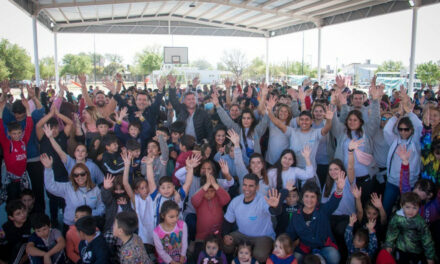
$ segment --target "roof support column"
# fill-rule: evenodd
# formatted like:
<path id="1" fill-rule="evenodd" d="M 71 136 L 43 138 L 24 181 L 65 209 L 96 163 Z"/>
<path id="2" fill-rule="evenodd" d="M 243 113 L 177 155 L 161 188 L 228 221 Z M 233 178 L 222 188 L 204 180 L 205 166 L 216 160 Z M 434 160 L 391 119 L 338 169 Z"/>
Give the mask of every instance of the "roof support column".
<path id="1" fill-rule="evenodd" d="M 318 60 L 317 65 L 318 69 L 317 70 L 317 75 L 318 83 L 321 83 L 321 31 L 322 27 L 320 26 L 318 26 Z"/>
<path id="2" fill-rule="evenodd" d="M 40 85 L 40 71 L 39 64 L 38 47 L 37 28 L 37 14 L 36 14 L 32 16 L 32 20 L 33 38 L 34 56 L 35 72 L 35 76 L 36 86 L 39 87 Z"/>
<path id="3" fill-rule="evenodd" d="M 57 38 L 57 32 L 55 29 L 54 34 L 54 56 L 55 74 L 55 84 L 56 90 L 58 90 L 60 89 L 59 84 L 59 77 L 58 60 L 58 55 Z"/>
<path id="4" fill-rule="evenodd" d="M 269 76 L 269 38 L 270 37 L 266 36 L 266 73 L 265 80 L 266 78 L 266 83 L 270 83 Z"/>
<path id="5" fill-rule="evenodd" d="M 414 5 L 412 9 L 412 25 L 411 46 L 410 65 L 410 69 L 409 78 L 408 89 L 409 95 L 413 95 L 414 72 L 415 74 L 415 51 L 416 47 L 417 27 L 417 21 L 418 9 L 420 5 L 420 0 L 414 0 Z"/>

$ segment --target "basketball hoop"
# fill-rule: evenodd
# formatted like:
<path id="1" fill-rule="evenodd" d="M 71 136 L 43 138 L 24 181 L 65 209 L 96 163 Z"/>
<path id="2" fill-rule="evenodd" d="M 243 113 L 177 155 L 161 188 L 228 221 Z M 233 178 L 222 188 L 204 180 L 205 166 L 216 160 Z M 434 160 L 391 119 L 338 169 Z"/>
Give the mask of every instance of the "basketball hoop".
<path id="1" fill-rule="evenodd" d="M 171 57 L 172 61 L 172 64 L 181 64 L 180 61 L 181 63 L 180 56 L 176 55 Z"/>

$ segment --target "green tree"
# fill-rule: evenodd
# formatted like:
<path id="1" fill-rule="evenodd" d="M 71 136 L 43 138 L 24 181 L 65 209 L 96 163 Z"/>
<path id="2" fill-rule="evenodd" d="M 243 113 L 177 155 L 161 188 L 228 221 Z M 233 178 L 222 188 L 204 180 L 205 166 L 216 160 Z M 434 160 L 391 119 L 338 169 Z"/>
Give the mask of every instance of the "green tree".
<path id="1" fill-rule="evenodd" d="M 138 75 L 147 75 L 151 74 L 154 70 L 159 70 L 161 67 L 163 62 L 163 58 L 161 54 L 160 53 L 160 47 L 156 46 L 152 46 L 154 47 L 149 47 L 145 48 L 142 52 L 138 53 L 136 53 L 135 58 L 135 67 L 134 71 L 132 70 L 134 69 L 130 70 Z"/>
<path id="2" fill-rule="evenodd" d="M 93 66 L 90 57 L 84 54 L 78 55 L 71 54 L 67 54 L 63 57 L 62 62 L 63 66 L 60 74 L 61 76 L 65 76 L 66 74 L 70 74 L 76 76 L 82 73 L 89 74 L 93 71 Z"/>
<path id="3" fill-rule="evenodd" d="M 104 67 L 103 72 L 104 75 L 112 76 L 121 71 L 124 70 L 124 66 L 121 64 L 116 62 L 112 62 L 110 63 Z"/>
<path id="4" fill-rule="evenodd" d="M 217 62 L 216 69 L 222 71 L 227 71 L 227 67 L 221 62 Z"/>
<path id="5" fill-rule="evenodd" d="M 265 77 L 266 69 L 266 64 L 263 59 L 262 57 L 257 57 L 255 58 L 254 58 L 246 69 L 246 76 L 250 78 L 263 78 Z"/>
<path id="6" fill-rule="evenodd" d="M 397 61 L 387 60 L 389 61 L 385 61 L 377 68 L 376 73 L 379 72 L 400 72 L 403 68 L 404 70 L 403 64 L 401 61 Z"/>
<path id="7" fill-rule="evenodd" d="M 0 59 L 4 64 L 7 70 L 7 71 L 3 70 L 3 74 L 8 71 L 8 78 L 17 80 L 30 79 L 33 74 L 33 70 L 32 72 L 33 66 L 31 61 L 31 57 L 27 53 L 25 49 L 15 44 L 10 43 L 7 39 L 2 39 L 0 43 Z"/>
<path id="8" fill-rule="evenodd" d="M 123 57 L 121 55 L 117 54 L 112 54 L 109 53 L 105 54 L 105 59 L 110 63 L 114 62 L 115 63 L 122 64 L 123 62 Z"/>
<path id="9" fill-rule="evenodd" d="M 50 79 L 55 77 L 55 67 L 54 58 L 52 57 L 44 57 L 46 58 L 42 58 L 39 63 L 40 69 L 40 75 L 42 79 L 45 79 L 50 80 Z"/>
<path id="10" fill-rule="evenodd" d="M 236 49 L 228 51 L 223 51 L 223 56 L 221 59 L 222 63 L 226 66 L 226 69 L 232 72 L 236 77 L 238 80 L 242 76 L 248 65 L 247 59 L 245 53 L 241 50 Z"/>
<path id="11" fill-rule="evenodd" d="M 3 80 L 8 78 L 10 74 L 10 73 L 7 67 L 6 66 L 5 62 L 4 60 L 0 58 L 0 80 Z"/>
<path id="12" fill-rule="evenodd" d="M 420 79 L 422 83 L 433 84 L 431 85 L 436 85 L 440 79 L 440 66 L 435 63 L 431 61 L 429 61 L 429 62 L 417 65 L 416 71 L 418 79 Z"/>
<path id="13" fill-rule="evenodd" d="M 192 62 L 191 65 L 193 67 L 195 67 L 200 70 L 211 70 L 213 69 L 212 65 L 206 60 L 204 59 L 200 59 Z"/>

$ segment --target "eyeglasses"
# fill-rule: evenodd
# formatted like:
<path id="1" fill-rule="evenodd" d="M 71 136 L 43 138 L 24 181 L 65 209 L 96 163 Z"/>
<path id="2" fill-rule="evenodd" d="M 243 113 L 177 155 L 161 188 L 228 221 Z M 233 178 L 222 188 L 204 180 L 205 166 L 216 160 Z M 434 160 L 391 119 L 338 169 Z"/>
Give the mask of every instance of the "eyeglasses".
<path id="1" fill-rule="evenodd" d="M 403 128 L 399 127 L 398 130 L 399 132 L 406 131 L 404 132 L 408 132 L 412 129 L 408 128 Z"/>
<path id="2" fill-rule="evenodd" d="M 76 178 L 80 176 L 83 177 L 84 177 L 88 174 L 86 172 L 82 172 L 80 173 L 73 173 L 73 177 Z"/>
<path id="3" fill-rule="evenodd" d="M 381 116 L 381 121 L 386 121 L 390 119 L 391 118 L 388 118 L 384 116 L 382 118 Z"/>

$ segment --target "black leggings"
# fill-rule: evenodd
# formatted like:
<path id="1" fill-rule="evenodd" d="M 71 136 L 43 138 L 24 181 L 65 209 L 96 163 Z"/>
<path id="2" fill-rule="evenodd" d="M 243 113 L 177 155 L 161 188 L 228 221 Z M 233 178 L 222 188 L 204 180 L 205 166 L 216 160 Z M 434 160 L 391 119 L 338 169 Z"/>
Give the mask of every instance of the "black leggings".
<path id="1" fill-rule="evenodd" d="M 44 212 L 45 208 L 44 189 L 44 168 L 41 162 L 40 161 L 36 161 L 34 162 L 28 162 L 27 165 L 27 171 L 31 182 L 32 190 L 35 196 L 35 206 L 34 204 L 35 211 L 40 211 Z"/>

